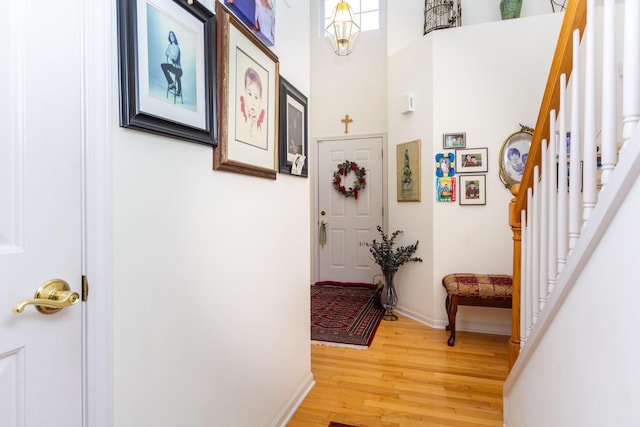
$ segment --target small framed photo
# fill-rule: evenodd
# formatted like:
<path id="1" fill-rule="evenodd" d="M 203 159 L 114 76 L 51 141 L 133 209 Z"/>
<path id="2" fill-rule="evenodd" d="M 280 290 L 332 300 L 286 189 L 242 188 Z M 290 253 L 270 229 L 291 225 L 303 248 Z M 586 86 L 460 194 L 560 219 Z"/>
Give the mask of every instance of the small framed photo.
<path id="1" fill-rule="evenodd" d="M 290 83 L 285 79 L 280 76 L 279 115 L 279 172 L 306 177 L 308 177 L 308 133 L 307 98 Z"/>
<path id="2" fill-rule="evenodd" d="M 488 172 L 488 148 L 475 148 L 473 149 L 457 149 L 455 159 L 458 173 L 467 173 Z"/>
<path id="3" fill-rule="evenodd" d="M 120 126 L 213 146 L 217 145 L 216 62 L 216 18 L 208 9 L 199 4 L 188 5 L 186 0 L 117 0 L 118 18 L 119 54 Z"/>
<path id="4" fill-rule="evenodd" d="M 455 175 L 455 157 L 454 153 L 448 152 L 450 153 L 440 153 L 436 154 L 435 159 L 435 168 L 437 177 L 451 177 Z"/>
<path id="5" fill-rule="evenodd" d="M 436 200 L 439 202 L 456 202 L 456 177 L 440 177 L 436 179 Z"/>
<path id="6" fill-rule="evenodd" d="M 459 201 L 460 205 L 486 205 L 486 175 L 463 175 L 459 177 L 459 190 L 460 188 Z"/>
<path id="7" fill-rule="evenodd" d="M 466 148 L 466 133 L 462 132 L 463 133 L 447 133 L 443 134 L 443 149 L 449 149 Z"/>
<path id="8" fill-rule="evenodd" d="M 276 179 L 277 169 L 278 115 L 279 81 L 279 64 L 277 56 L 270 50 L 250 31 L 218 1 L 216 1 L 217 28 L 218 80 L 223 86 L 218 92 L 219 106 L 219 121 L 218 146 L 213 149 L 213 169 L 250 175 L 272 179 Z"/>
<path id="9" fill-rule="evenodd" d="M 397 202 L 421 202 L 421 139 L 420 139 L 396 145 L 396 152 L 397 158 L 396 162 L 397 182 Z"/>

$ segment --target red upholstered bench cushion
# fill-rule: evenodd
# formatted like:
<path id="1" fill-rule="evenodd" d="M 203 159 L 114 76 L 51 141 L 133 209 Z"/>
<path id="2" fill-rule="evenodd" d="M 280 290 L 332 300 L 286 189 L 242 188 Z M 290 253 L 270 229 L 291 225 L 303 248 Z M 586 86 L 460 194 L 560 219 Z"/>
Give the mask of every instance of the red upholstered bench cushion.
<path id="1" fill-rule="evenodd" d="M 462 297 L 470 297 L 500 299 L 511 299 L 512 293 L 512 276 L 508 275 L 492 274 L 475 274 L 465 273 L 463 274 L 451 274 L 447 275 L 443 278 L 442 283 L 446 290 L 448 295 L 456 295 Z"/>

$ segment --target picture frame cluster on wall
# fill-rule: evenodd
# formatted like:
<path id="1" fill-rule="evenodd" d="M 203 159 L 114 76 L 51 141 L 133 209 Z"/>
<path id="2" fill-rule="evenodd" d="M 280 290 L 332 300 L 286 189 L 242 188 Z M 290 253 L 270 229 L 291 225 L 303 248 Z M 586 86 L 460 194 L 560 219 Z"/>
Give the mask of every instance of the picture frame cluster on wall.
<path id="1" fill-rule="evenodd" d="M 213 146 L 213 169 L 273 179 L 280 173 L 308 177 L 308 126 L 307 97 L 279 74 L 279 58 L 267 47 L 274 44 L 275 11 L 271 2 L 259 5 L 252 0 L 235 0 L 215 1 L 215 10 L 197 2 L 189 5 L 187 0 L 117 0 L 119 45 L 120 126 Z M 258 17 L 257 8 L 265 8 Z"/>
<path id="2" fill-rule="evenodd" d="M 488 172 L 488 151 L 487 147 L 477 148 L 467 148 L 466 132 L 443 133 L 443 149 L 448 150 L 453 150 L 453 152 L 438 153 L 435 158 L 436 184 L 436 202 L 455 202 L 456 195 L 450 192 L 457 192 L 457 198 L 460 205 L 486 205 L 486 175 L 477 175 Z M 458 175 L 457 183 L 452 175 Z M 450 177 L 451 182 L 444 179 Z M 445 166 L 443 170 L 443 160 Z"/>

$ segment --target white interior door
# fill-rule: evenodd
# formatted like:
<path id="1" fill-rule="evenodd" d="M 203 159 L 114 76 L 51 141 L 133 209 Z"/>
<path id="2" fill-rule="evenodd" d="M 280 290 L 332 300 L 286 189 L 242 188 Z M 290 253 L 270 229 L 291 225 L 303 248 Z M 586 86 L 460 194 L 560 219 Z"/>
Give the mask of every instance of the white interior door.
<path id="1" fill-rule="evenodd" d="M 0 424 L 4 427 L 78 427 L 82 425 L 82 302 L 50 314 L 42 314 L 32 305 L 25 306 L 21 314 L 12 313 L 12 307 L 18 302 L 34 298 L 35 290 L 51 279 L 63 279 L 79 294 L 81 286 L 81 160 L 81 49 L 80 0 L 58 1 L 0 1 L 0 15 L 6 18 L 0 29 L 0 38 L 3 42 L 3 59 L 0 71 L 0 238 Z"/>
<path id="2" fill-rule="evenodd" d="M 379 235 L 376 229 L 378 225 L 383 226 L 383 171 L 382 152 L 383 140 L 381 136 L 319 141 L 318 170 L 319 181 L 318 187 L 318 220 L 319 233 L 324 220 L 325 226 L 326 243 L 318 248 L 319 258 L 319 281 L 335 281 L 372 283 L 373 277 L 379 273 L 379 268 L 372 259 L 367 244 Z M 356 162 L 358 166 L 366 168 L 366 187 L 359 193 L 357 201 L 354 197 L 347 198 L 334 189 L 332 182 L 334 172 L 338 170 L 338 165 L 346 161 Z M 352 172 L 342 179 L 347 188 L 352 187 L 356 175 Z"/>

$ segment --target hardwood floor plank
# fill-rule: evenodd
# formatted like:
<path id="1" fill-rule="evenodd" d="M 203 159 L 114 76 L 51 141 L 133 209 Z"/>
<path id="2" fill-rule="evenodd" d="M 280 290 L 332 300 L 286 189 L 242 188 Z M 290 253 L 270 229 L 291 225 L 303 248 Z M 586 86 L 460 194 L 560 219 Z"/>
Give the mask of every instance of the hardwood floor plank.
<path id="1" fill-rule="evenodd" d="M 370 348 L 365 350 L 319 345 L 311 345 L 311 365 L 316 384 L 289 422 L 287 427 L 326 427 L 332 421 L 366 427 L 457 427 L 482 426 L 499 427 L 503 425 L 502 387 L 508 372 L 508 336 L 457 332 L 455 347 L 447 346 L 448 332 L 429 328 L 402 315 L 397 322 L 382 321 Z"/>

